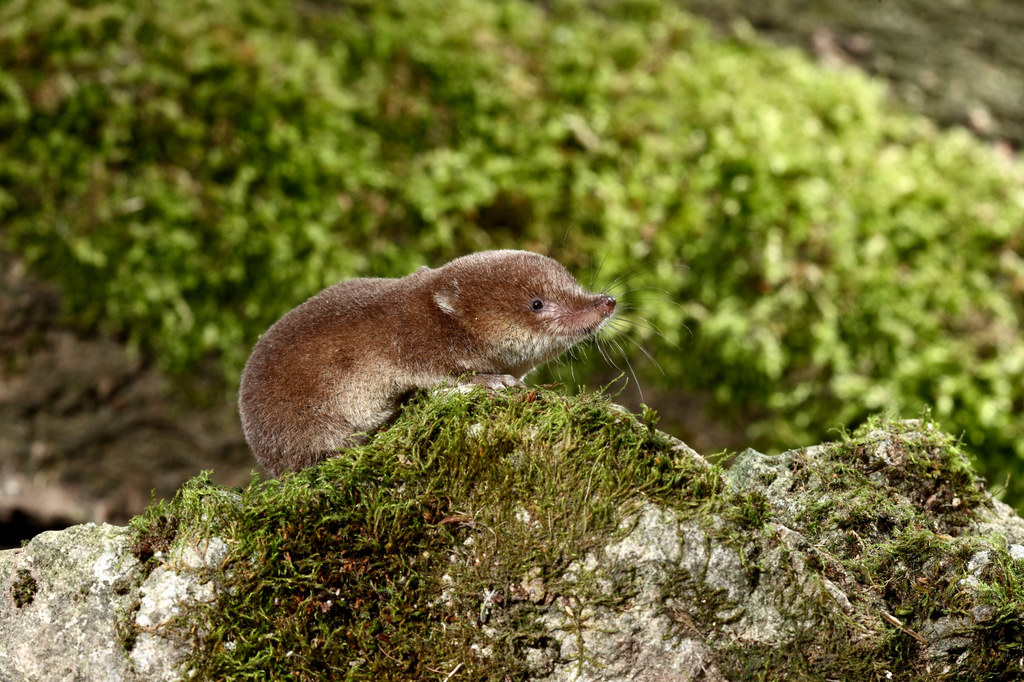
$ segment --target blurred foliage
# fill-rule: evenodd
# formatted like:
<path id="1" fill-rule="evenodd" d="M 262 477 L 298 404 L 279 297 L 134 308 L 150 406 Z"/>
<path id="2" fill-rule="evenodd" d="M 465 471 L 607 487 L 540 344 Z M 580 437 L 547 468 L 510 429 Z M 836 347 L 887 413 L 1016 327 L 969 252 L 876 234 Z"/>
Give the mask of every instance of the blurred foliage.
<path id="1" fill-rule="evenodd" d="M 240 0 L 9 0 L 0 7 L 0 219 L 5 243 L 63 286 L 73 319 L 121 334 L 182 376 L 213 355 L 233 382 L 258 334 L 298 301 L 340 278 L 360 274 L 402 274 L 471 250 L 508 245 L 550 252 L 579 274 L 599 261 L 601 283 L 633 270 L 627 287 L 657 287 L 666 293 L 638 303 L 665 338 L 637 325 L 633 332 L 666 370 L 650 379 L 684 391 L 709 391 L 720 409 L 748 416 L 751 443 L 781 447 L 815 442 L 837 425 L 854 423 L 880 409 L 915 414 L 928 403 L 947 429 L 960 430 L 991 472 L 1019 469 L 1024 456 L 1024 342 L 1020 337 L 1024 287 L 1024 169 L 960 131 L 941 132 L 925 120 L 886 109 L 883 86 L 853 72 L 822 69 L 794 51 L 768 48 L 750 36 L 715 42 L 702 23 L 662 2 L 501 1 L 454 0 L 441 12 L 428 0 L 245 3 Z"/>

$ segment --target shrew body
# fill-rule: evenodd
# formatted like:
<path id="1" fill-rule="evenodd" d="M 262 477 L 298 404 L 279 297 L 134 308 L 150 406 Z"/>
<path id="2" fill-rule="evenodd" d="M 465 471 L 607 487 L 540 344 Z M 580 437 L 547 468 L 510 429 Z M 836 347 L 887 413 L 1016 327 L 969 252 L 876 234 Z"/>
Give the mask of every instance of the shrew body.
<path id="1" fill-rule="evenodd" d="M 298 470 L 337 454 L 337 449 L 354 444 L 392 418 L 409 392 L 454 380 L 497 388 L 519 384 L 528 372 L 596 332 L 614 314 L 615 298 L 585 291 L 557 261 L 531 252 L 505 250 L 481 252 L 458 258 L 437 269 L 423 268 L 397 279 L 359 278 L 329 287 L 285 315 L 266 332 L 253 349 L 242 376 L 239 404 L 244 434 L 258 461 L 275 475 Z"/>

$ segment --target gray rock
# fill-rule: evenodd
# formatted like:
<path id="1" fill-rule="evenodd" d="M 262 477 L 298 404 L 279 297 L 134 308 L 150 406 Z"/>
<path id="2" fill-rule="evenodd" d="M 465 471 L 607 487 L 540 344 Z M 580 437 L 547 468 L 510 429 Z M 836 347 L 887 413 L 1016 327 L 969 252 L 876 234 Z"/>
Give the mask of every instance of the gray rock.
<path id="1" fill-rule="evenodd" d="M 546 533 L 553 521 L 527 508 L 529 496 L 510 501 L 502 522 L 480 527 L 465 513 L 434 519 L 434 529 L 460 524 L 440 551 L 410 550 L 405 564 L 416 574 L 388 573 L 386 582 L 400 592 L 411 583 L 423 627 L 458 628 L 461 645 L 444 644 L 445 675 L 489 665 L 512 650 L 521 674 L 544 680 L 735 680 L 758 675 L 775 655 L 774 667 L 796 659 L 808 674 L 848 680 L 870 669 L 881 675 L 910 659 L 921 675 L 969 676 L 989 663 L 986 647 L 1013 649 L 1019 642 L 995 640 L 1013 602 L 998 603 L 992 585 L 1018 578 L 1023 524 L 1012 511 L 989 498 L 945 441 L 906 424 L 864 436 L 847 451 L 828 444 L 768 457 L 748 449 L 722 477 L 702 462 L 697 468 L 706 495 L 677 505 L 672 493 L 627 498 L 601 536 L 566 563 L 545 563 L 545 557 L 534 553 L 501 581 L 465 568 L 486 565 L 506 544 Z M 135 529 L 88 525 L 40 535 L 22 549 L 0 552 L 0 680 L 180 680 L 195 674 L 196 655 L 213 635 L 208 615 L 238 596 L 232 586 L 234 565 L 258 573 L 250 555 L 239 556 L 234 514 L 244 514 L 247 497 L 215 487 L 208 480 L 198 482 L 176 518 L 194 517 L 142 552 Z M 313 603 L 319 615 L 346 608 L 347 594 L 315 586 L 319 593 L 274 594 L 268 620 L 286 624 L 284 603 Z M 340 661 L 351 674 L 368 676 L 378 663 L 372 648 Z M 572 439 L 543 441 L 534 433 L 528 443 L 544 458 L 562 458 Z M 299 531 L 299 526 L 255 525 L 258 538 Z M 221 631 L 214 649 L 230 655 L 237 641 Z M 906 640 L 894 661 L 881 660 L 894 637 Z M 386 636 L 381 642 L 388 661 L 405 665 Z M 314 485 L 313 479 L 275 482 L 268 489 Z M 698 456 L 671 442 L 666 449 L 685 459 Z M 580 521 L 569 514 L 557 522 L 563 530 Z M 410 491 L 390 488 L 379 495 L 385 500 Z M 276 658 L 277 672 L 288 671 L 287 654 Z M 488 435 L 482 431 L 471 446 L 478 452 Z M 512 451 L 502 457 L 522 459 L 526 450 Z M 355 559 L 352 571 L 372 570 Z M 344 544 L 331 544 L 331 551 L 347 552 Z M 280 578 L 284 590 L 297 576 Z"/>
<path id="2" fill-rule="evenodd" d="M 148 573 L 131 551 L 136 534 L 128 528 L 87 524 L 39 535 L 22 548 L 0 552 L 0 679 L 5 681 L 58 680 L 160 681 L 181 679 L 186 672 L 180 667 L 191 646 L 176 620 L 188 606 L 212 601 L 216 592 L 212 576 L 227 555 L 227 544 L 219 538 L 176 545 L 154 570 Z"/>
<path id="3" fill-rule="evenodd" d="M 143 578 L 139 563 L 130 552 L 133 535 L 128 529 L 106 525 L 85 524 L 57 532 L 44 532 L 20 549 L 0 552 L 0 680 L 136 680 L 118 635 L 119 620 L 132 609 L 134 596 Z M 12 594 L 12 584 L 34 581 L 35 588 L 30 598 L 16 600 Z"/>

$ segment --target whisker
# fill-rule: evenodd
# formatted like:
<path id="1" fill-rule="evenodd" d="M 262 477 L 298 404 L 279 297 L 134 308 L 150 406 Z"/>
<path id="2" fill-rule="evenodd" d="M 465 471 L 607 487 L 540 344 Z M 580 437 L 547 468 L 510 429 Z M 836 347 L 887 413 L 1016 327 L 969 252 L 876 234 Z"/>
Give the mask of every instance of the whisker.
<path id="1" fill-rule="evenodd" d="M 608 255 L 607 250 L 602 256 L 601 260 L 598 264 L 597 268 L 592 272 L 592 274 L 589 286 L 589 290 L 593 291 L 596 282 L 599 274 L 605 263 Z"/>
<path id="2" fill-rule="evenodd" d="M 623 305 L 633 306 L 637 303 L 657 303 L 668 304 L 679 308 L 685 310 L 685 306 L 681 303 L 673 300 L 669 297 L 645 298 L 631 297 L 627 300 L 623 301 Z"/>
<path id="3" fill-rule="evenodd" d="M 671 340 L 665 333 L 648 321 L 633 321 L 629 323 L 638 328 L 645 329 L 651 333 L 661 338 L 668 345 L 677 350 L 682 350 L 681 346 L 677 343 Z M 622 331 L 618 328 L 614 328 L 618 333 L 629 338 L 629 334 Z"/>
<path id="4" fill-rule="evenodd" d="M 629 317 L 621 317 L 613 323 L 609 323 L 605 326 L 624 334 L 624 329 L 635 328 L 645 329 L 651 333 L 660 337 L 670 344 L 675 345 L 668 337 L 662 329 L 648 319 L 643 317 L 627 318 Z"/>
<path id="5" fill-rule="evenodd" d="M 641 287 L 637 287 L 619 292 L 615 295 L 618 297 L 624 297 L 640 291 L 652 291 L 661 293 L 665 295 L 666 299 L 645 299 L 648 300 L 658 300 L 675 303 L 679 306 L 678 302 L 672 300 L 672 293 L 666 289 L 660 287 L 650 286 L 645 286 Z"/>
<path id="6" fill-rule="evenodd" d="M 638 350 L 644 354 L 660 372 L 664 375 L 665 373 L 663 369 L 660 365 L 655 359 L 644 347 L 628 336 L 623 336 L 623 338 L 632 343 L 636 346 Z"/>
<path id="7" fill-rule="evenodd" d="M 630 374 L 634 379 L 641 402 L 646 402 L 643 393 L 642 388 L 633 368 L 631 363 L 629 361 L 628 356 L 623 349 L 613 338 L 608 340 L 615 345 L 616 349 L 618 349 L 623 359 Z"/>
<path id="8" fill-rule="evenodd" d="M 647 318 L 638 316 L 634 317 L 621 316 L 615 321 L 621 324 L 632 325 L 634 326 L 643 327 L 664 337 L 665 335 L 663 330 Z"/>
<path id="9" fill-rule="evenodd" d="M 626 283 L 645 272 L 644 268 L 647 263 L 638 263 L 607 283 L 604 290 L 606 291 L 617 285 Z"/>
<path id="10" fill-rule="evenodd" d="M 607 293 L 615 287 L 628 282 L 635 277 L 647 271 L 645 268 L 651 264 L 644 262 L 640 262 L 611 281 L 603 288 L 602 293 Z M 676 269 L 690 270 L 690 267 L 684 264 L 673 264 L 669 267 Z M 668 264 L 659 264 L 663 266 L 668 266 Z"/>

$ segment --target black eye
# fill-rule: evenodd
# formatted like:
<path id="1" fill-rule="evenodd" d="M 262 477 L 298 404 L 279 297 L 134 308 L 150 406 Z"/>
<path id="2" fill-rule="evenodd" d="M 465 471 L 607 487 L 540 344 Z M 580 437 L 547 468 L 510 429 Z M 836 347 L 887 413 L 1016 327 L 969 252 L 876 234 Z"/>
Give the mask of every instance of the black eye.
<path id="1" fill-rule="evenodd" d="M 537 298 L 531 302 L 531 309 L 534 311 L 538 311 L 544 307 L 544 303 L 541 299 Z"/>

